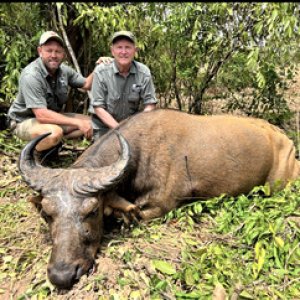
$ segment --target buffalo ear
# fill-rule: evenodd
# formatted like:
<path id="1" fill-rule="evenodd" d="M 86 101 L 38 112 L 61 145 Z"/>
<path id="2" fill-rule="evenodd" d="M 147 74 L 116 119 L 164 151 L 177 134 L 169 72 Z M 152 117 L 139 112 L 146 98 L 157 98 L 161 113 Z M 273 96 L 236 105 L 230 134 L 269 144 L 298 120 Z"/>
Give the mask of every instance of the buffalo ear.
<path id="1" fill-rule="evenodd" d="M 26 200 L 30 202 L 36 207 L 36 208 L 39 212 L 41 210 L 42 206 L 41 207 L 41 202 L 43 198 L 40 194 L 39 195 L 31 196 Z"/>

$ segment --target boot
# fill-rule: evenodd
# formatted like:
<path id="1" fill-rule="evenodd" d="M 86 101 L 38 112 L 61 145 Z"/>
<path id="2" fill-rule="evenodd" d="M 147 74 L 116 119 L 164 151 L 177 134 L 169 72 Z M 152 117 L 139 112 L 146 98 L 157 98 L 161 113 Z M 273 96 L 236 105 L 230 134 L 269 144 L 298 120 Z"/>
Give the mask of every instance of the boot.
<path id="1" fill-rule="evenodd" d="M 34 157 L 38 163 L 39 162 L 41 164 L 47 162 L 55 161 L 58 160 L 59 154 L 59 153 L 62 148 L 63 143 L 61 141 L 60 143 L 51 148 L 46 150 L 40 151 L 35 150 L 34 153 Z"/>

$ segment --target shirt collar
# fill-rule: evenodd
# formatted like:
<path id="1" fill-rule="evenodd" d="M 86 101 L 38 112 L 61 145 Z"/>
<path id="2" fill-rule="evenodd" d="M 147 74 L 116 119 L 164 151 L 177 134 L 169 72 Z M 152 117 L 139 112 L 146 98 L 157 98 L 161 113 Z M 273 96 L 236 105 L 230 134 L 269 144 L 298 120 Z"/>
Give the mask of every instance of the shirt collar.
<path id="1" fill-rule="evenodd" d="M 136 72 L 136 65 L 134 59 L 131 64 L 131 66 L 129 72 L 130 73 L 131 73 L 135 74 Z M 120 73 L 119 72 L 115 59 L 113 62 L 113 72 L 116 74 Z"/>

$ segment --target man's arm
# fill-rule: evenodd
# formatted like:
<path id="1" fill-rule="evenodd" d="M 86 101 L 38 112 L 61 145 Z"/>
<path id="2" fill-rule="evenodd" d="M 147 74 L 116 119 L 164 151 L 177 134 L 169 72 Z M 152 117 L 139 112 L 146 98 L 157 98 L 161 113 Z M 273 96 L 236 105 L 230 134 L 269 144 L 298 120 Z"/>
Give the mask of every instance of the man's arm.
<path id="1" fill-rule="evenodd" d="M 84 86 L 80 89 L 82 89 L 86 91 L 91 90 L 92 83 L 93 79 L 93 72 L 86 78 Z M 96 64 L 102 64 L 100 63 L 106 64 L 110 64 L 113 60 L 113 58 L 109 57 L 101 57 L 97 60 Z"/>
<path id="2" fill-rule="evenodd" d="M 83 89 L 84 91 L 88 91 L 91 90 L 92 83 L 93 79 L 93 71 L 85 80 L 85 82 L 83 86 L 80 88 Z"/>
<path id="3" fill-rule="evenodd" d="M 149 103 L 151 104 L 146 104 L 143 111 L 146 112 L 152 111 L 152 110 L 156 109 L 156 103 Z"/>
<path id="4" fill-rule="evenodd" d="M 112 116 L 112 115 L 103 108 L 101 107 L 94 107 L 95 112 L 99 119 L 106 125 L 110 128 L 116 128 L 119 124 Z"/>
<path id="5" fill-rule="evenodd" d="M 36 117 L 37 121 L 41 123 L 42 124 L 51 124 L 64 125 L 71 126 L 77 128 L 81 131 L 82 131 L 85 137 L 89 139 L 92 135 L 92 129 L 91 122 L 88 120 L 76 118 L 72 118 L 56 112 L 48 109 L 46 108 L 32 108 L 32 110 Z"/>
<path id="6" fill-rule="evenodd" d="M 143 111 L 146 112 L 152 111 L 152 110 L 156 109 L 156 105 L 158 102 L 155 95 L 155 89 L 150 70 L 146 67 L 146 69 L 148 72 L 148 76 L 144 78 L 141 91 L 140 96 L 143 101 L 144 107 Z"/>
<path id="7" fill-rule="evenodd" d="M 114 119 L 114 117 L 104 108 L 107 107 L 107 87 L 105 83 L 102 72 L 99 72 L 99 68 L 97 65 L 94 72 L 95 72 L 93 81 L 92 86 L 92 99 L 91 104 L 93 107 L 94 112 L 97 116 L 107 127 L 112 129 L 116 127 L 120 124 Z"/>

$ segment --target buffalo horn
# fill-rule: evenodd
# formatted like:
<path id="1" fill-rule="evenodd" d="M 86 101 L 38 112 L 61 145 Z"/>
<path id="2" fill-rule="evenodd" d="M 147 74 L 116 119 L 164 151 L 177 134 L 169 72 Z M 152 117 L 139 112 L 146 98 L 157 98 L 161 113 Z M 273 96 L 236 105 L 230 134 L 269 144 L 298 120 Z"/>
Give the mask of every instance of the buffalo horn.
<path id="1" fill-rule="evenodd" d="M 22 177 L 25 182 L 31 187 L 37 191 L 41 191 L 45 181 L 49 180 L 50 176 L 55 172 L 49 168 L 43 167 L 40 163 L 35 160 L 34 155 L 35 148 L 38 143 L 52 133 L 48 132 L 37 137 L 30 141 L 22 150 L 20 155 L 18 167 Z"/>
<path id="2" fill-rule="evenodd" d="M 78 178 L 78 171 L 75 176 L 72 184 L 74 191 L 81 194 L 92 193 L 96 193 L 99 191 L 106 191 L 113 188 L 116 185 L 123 179 L 126 171 L 128 169 L 130 157 L 130 148 L 128 143 L 124 137 L 117 131 L 115 131 L 121 146 L 121 154 L 118 161 L 109 166 L 104 167 L 97 169 L 86 169 L 80 171 L 80 178 Z"/>

